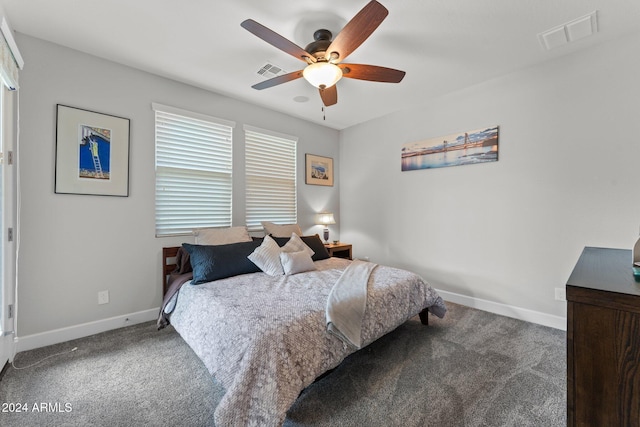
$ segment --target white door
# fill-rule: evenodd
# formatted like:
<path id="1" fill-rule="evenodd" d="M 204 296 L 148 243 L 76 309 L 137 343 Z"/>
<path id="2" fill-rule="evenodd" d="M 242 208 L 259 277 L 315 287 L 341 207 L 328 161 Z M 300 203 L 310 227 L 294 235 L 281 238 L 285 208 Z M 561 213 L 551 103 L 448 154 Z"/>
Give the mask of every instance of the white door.
<path id="1" fill-rule="evenodd" d="M 15 228 L 12 224 L 15 217 L 14 209 L 15 203 L 15 169 L 13 165 L 14 141 L 14 99 L 15 95 L 3 86 L 0 90 L 0 369 L 5 366 L 5 363 L 13 358 L 14 353 L 15 309 L 14 296 L 15 270 Z"/>

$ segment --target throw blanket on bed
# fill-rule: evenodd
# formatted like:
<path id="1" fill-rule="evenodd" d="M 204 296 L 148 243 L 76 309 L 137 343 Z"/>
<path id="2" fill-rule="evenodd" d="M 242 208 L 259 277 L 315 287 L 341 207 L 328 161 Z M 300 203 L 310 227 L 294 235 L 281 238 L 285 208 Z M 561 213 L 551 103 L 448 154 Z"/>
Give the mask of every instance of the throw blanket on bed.
<path id="1" fill-rule="evenodd" d="M 157 321 L 157 326 L 159 330 L 169 325 L 169 314 L 174 310 L 165 310 L 170 301 L 173 301 L 175 306 L 175 300 L 173 298 L 178 292 L 183 285 L 191 280 L 193 276 L 189 253 L 184 248 L 180 247 L 177 252 L 176 257 L 176 268 L 170 275 L 168 281 L 168 288 L 166 293 L 163 297 L 163 300 Z"/>
<path id="2" fill-rule="evenodd" d="M 365 313 L 367 298 L 367 287 L 370 275 L 377 264 L 358 260 L 354 260 L 344 271 L 331 290 L 327 301 L 326 314 L 327 330 L 339 338 L 348 345 L 360 350 L 362 342 L 361 337 L 362 323 Z"/>

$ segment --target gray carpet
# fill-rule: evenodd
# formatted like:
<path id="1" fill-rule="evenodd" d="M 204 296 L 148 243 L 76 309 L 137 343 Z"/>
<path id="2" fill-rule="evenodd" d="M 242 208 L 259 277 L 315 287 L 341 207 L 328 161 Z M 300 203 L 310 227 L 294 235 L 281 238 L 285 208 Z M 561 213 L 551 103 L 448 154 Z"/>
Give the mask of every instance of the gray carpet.
<path id="1" fill-rule="evenodd" d="M 561 331 L 449 303 L 449 311 L 443 320 L 430 316 L 430 326 L 423 327 L 417 318 L 406 323 L 395 331 L 346 359 L 338 368 L 306 389 L 288 412 L 285 427 L 314 426 L 546 426 L 566 426 L 566 334 Z M 145 323 L 69 342 L 17 354 L 16 367 L 26 366 L 48 356 L 78 347 L 77 351 L 52 357 L 31 368 L 19 370 L 10 367 L 0 381 L 0 404 L 25 403 L 27 412 L 15 413 L 0 412 L 0 426 L 212 426 L 213 411 L 223 392 L 191 350 L 171 327 L 157 332 L 154 323 Z"/>

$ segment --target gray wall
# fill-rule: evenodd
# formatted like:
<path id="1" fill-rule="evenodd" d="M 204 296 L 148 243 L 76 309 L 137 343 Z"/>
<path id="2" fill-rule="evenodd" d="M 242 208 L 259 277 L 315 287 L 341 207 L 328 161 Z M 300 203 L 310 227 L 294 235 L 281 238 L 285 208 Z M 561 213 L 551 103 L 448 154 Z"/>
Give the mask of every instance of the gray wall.
<path id="1" fill-rule="evenodd" d="M 354 244 L 354 255 L 416 271 L 442 291 L 564 317 L 566 304 L 554 300 L 554 288 L 563 286 L 584 245 L 630 248 L 637 237 L 640 214 L 637 192 L 640 123 L 637 119 L 637 101 L 640 97 L 640 57 L 627 54 L 637 48 L 640 36 L 633 36 L 475 86 L 433 101 L 419 109 L 405 111 L 339 132 L 19 34 L 16 39 L 27 64 L 21 75 L 20 104 L 20 247 L 18 271 L 18 336 L 30 335 L 155 308 L 161 303 L 160 248 L 175 245 L 189 238 L 154 238 L 154 118 L 150 103 L 157 102 L 238 122 L 234 134 L 234 224 L 244 223 L 244 198 L 242 124 L 247 124 L 298 136 L 299 221 L 305 232 L 321 232 L 321 227 L 313 225 L 313 213 L 325 209 L 339 213 L 331 236 Z M 125 198 L 54 194 L 55 134 L 55 105 L 59 103 L 131 118 L 130 196 Z M 400 172 L 400 148 L 404 143 L 497 124 L 500 128 L 500 162 L 479 165 L 406 172 Z M 304 185 L 304 153 L 334 157 L 337 174 L 334 188 Z M 110 290 L 111 303 L 97 305 L 97 292 Z"/>
<path id="2" fill-rule="evenodd" d="M 415 270 L 439 289 L 452 293 L 556 316 L 566 316 L 566 303 L 554 300 L 554 287 L 563 288 L 584 246 L 631 248 L 637 238 L 640 221 L 639 175 L 640 143 L 640 121 L 638 115 L 640 56 L 631 54 L 640 46 L 640 36 L 635 35 L 463 90 L 432 101 L 420 109 L 405 111 L 347 129 L 341 133 L 340 154 L 341 189 L 341 227 L 343 240 L 354 243 L 354 255 Z M 404 172 L 400 171 L 400 150 L 404 143 L 495 125 L 500 125 L 500 160 L 494 163 Z"/>
<path id="3" fill-rule="evenodd" d="M 307 186 L 304 182 L 304 154 L 309 153 L 332 157 L 338 170 L 338 132 L 317 125 L 124 66 L 27 36 L 18 33 L 16 39 L 26 64 L 20 76 L 20 145 L 19 149 L 21 205 L 20 214 L 20 246 L 18 270 L 18 336 L 25 336 L 151 309 L 159 306 L 161 301 L 161 248 L 193 240 L 189 238 L 155 238 L 154 233 L 154 115 L 150 103 L 156 102 L 235 121 L 234 140 L 234 225 L 244 225 L 244 147 L 242 125 L 247 124 L 299 137 L 298 150 L 298 218 L 304 232 L 321 233 L 322 227 L 313 225 L 314 213 L 323 210 L 339 212 L 338 173 L 335 187 Z M 56 103 L 129 118 L 131 120 L 129 198 L 54 194 Z M 97 305 L 97 293 L 103 290 L 110 290 L 110 304 Z M 339 223 L 331 228 L 332 236 L 338 236 Z"/>

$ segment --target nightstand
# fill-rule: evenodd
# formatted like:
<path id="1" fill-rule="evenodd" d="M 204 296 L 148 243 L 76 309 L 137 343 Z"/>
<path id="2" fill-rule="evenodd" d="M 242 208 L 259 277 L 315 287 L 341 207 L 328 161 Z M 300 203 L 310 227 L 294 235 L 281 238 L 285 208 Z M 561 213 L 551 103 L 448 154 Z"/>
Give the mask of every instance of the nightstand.
<path id="1" fill-rule="evenodd" d="M 336 244 L 332 243 L 324 245 L 328 252 L 331 257 L 336 257 L 345 258 L 351 260 L 352 258 L 352 244 L 340 243 L 340 242 Z"/>

